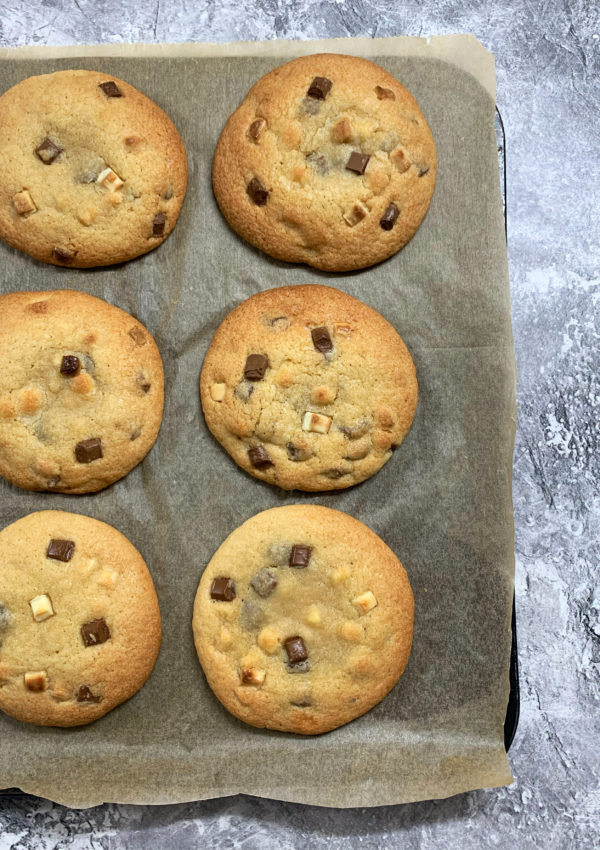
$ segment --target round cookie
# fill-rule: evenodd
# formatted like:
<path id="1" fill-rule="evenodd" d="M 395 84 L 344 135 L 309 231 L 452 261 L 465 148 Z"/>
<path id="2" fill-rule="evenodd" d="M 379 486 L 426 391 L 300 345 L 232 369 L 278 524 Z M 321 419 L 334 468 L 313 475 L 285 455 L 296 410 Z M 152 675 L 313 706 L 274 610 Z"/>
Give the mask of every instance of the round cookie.
<path id="1" fill-rule="evenodd" d="M 144 458 L 156 440 L 162 417 L 164 377 L 161 358 L 153 337 L 141 323 L 122 310 L 88 294 L 69 290 L 38 292 L 20 292 L 0 296 L 0 475 L 24 489 L 74 493 L 97 492 L 125 475 Z"/>
<path id="2" fill-rule="evenodd" d="M 101 266 L 122 262 L 144 254 L 161 244 L 175 226 L 186 192 L 187 162 L 183 141 L 171 120 L 157 105 L 131 85 L 111 75 L 89 70 L 67 70 L 25 79 L 0 96 L 0 161 L 3 167 L 0 182 L 0 236 L 16 248 L 44 262 L 75 267 Z"/>
<path id="3" fill-rule="evenodd" d="M 30 514 L 0 531 L 0 709 L 22 721 L 41 725 L 72 726 L 86 724 L 100 717 L 138 691 L 149 677 L 157 657 L 161 640 L 161 621 L 157 597 L 149 571 L 138 550 L 118 531 L 105 523 L 82 515 L 58 511 L 45 511 Z"/>
<path id="4" fill-rule="evenodd" d="M 396 556 L 373 531 L 345 513 L 314 505 L 293 505 L 260 512 L 234 531 L 217 550 L 201 577 L 192 614 L 196 651 L 211 689 L 226 708 L 240 719 L 254 726 L 304 734 L 315 734 L 331 730 L 367 712 L 390 691 L 405 669 L 411 649 L 414 603 L 408 576 Z"/>
<path id="5" fill-rule="evenodd" d="M 405 344 L 392 326 L 378 312 L 338 289 L 316 285 L 300 285 L 267 290 L 254 295 L 234 309 L 217 329 L 206 355 L 200 379 L 202 406 L 209 429 L 239 465 L 254 476 L 286 489 L 321 491 L 348 487 L 376 474 L 408 432 L 414 416 L 417 400 L 417 383 L 414 365 Z"/>
<path id="6" fill-rule="evenodd" d="M 369 60 L 338 54 L 318 54 L 299 58 L 271 71 L 257 82 L 227 122 L 218 143 L 213 164 L 213 187 L 217 202 L 230 226 L 246 240 L 277 259 L 303 263 L 327 271 L 344 271 L 366 267 L 392 256 L 412 238 L 426 213 L 435 187 L 437 160 L 433 136 L 413 95 L 393 76 Z"/>

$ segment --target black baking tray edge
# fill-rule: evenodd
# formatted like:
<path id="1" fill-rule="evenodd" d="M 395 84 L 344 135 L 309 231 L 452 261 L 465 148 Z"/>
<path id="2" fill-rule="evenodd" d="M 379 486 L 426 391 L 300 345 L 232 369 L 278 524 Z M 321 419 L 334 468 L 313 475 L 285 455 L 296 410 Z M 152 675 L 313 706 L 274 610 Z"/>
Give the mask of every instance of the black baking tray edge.
<path id="1" fill-rule="evenodd" d="M 509 699 L 504 724 L 504 743 L 506 752 L 508 752 L 515 736 L 518 724 L 520 711 L 520 692 L 515 597 L 513 593 L 511 625 L 512 639 L 509 674 L 510 686 Z M 507 235 L 507 203 L 506 180 L 506 139 L 503 121 L 499 111 L 496 106 L 495 126 L 498 148 L 499 167 L 505 229 L 505 235 Z M 21 798 L 29 795 L 17 788 L 0 789 L 0 799 L 8 800 Z"/>

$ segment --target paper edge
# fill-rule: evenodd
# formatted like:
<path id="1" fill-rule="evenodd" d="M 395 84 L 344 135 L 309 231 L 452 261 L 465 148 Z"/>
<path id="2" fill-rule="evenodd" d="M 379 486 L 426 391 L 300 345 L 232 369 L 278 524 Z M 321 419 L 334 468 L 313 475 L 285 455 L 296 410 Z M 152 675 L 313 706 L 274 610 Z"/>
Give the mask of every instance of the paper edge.
<path id="1" fill-rule="evenodd" d="M 450 63 L 474 77 L 487 92 L 495 104 L 496 98 L 496 80 L 494 55 L 472 34 L 464 33 L 429 37 L 397 36 L 381 38 L 359 37 L 308 40 L 276 39 L 265 41 L 246 41 L 222 43 L 206 42 L 152 43 L 129 43 L 53 46 L 42 45 L 0 48 L 0 60 L 70 59 L 96 57 L 112 58 L 129 56 L 138 58 L 167 57 L 191 58 L 196 57 L 242 57 L 257 56 L 290 58 L 320 52 L 335 52 L 366 57 L 397 56 L 417 56 L 437 59 Z"/>

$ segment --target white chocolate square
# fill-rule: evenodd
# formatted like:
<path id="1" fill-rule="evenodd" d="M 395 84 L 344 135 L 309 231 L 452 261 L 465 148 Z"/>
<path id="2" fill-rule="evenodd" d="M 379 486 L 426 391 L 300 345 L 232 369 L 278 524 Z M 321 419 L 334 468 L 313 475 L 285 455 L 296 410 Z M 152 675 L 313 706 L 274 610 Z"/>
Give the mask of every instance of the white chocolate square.
<path id="1" fill-rule="evenodd" d="M 264 627 L 259 633 L 257 639 L 258 646 L 267 654 L 273 654 L 280 648 L 280 642 L 278 634 L 272 629 L 268 627 Z"/>
<path id="2" fill-rule="evenodd" d="M 210 395 L 213 400 L 217 402 L 221 402 L 225 398 L 226 388 L 226 383 L 215 383 L 210 386 Z"/>
<path id="3" fill-rule="evenodd" d="M 375 596 L 371 591 L 367 591 L 355 598 L 352 602 L 363 614 L 365 614 L 372 610 L 378 604 Z"/>
<path id="4" fill-rule="evenodd" d="M 124 181 L 114 172 L 112 168 L 108 167 L 98 174 L 96 182 L 113 193 L 124 185 Z"/>
<path id="5" fill-rule="evenodd" d="M 47 686 L 47 675 L 45 671 L 37 671 L 33 672 L 25 672 L 24 677 L 25 686 L 29 691 L 38 692 L 45 691 Z"/>
<path id="6" fill-rule="evenodd" d="M 42 622 L 55 614 L 50 598 L 45 593 L 32 598 L 29 603 L 31 607 L 33 616 L 36 622 Z"/>
<path id="7" fill-rule="evenodd" d="M 316 627 L 320 626 L 322 621 L 321 615 L 316 605 L 311 605 L 307 610 L 305 614 L 305 621 L 309 626 Z"/>
<path id="8" fill-rule="evenodd" d="M 325 434 L 329 432 L 332 420 L 332 417 L 327 416 L 320 414 L 308 411 L 304 413 L 302 421 L 302 430 L 310 432 Z"/>

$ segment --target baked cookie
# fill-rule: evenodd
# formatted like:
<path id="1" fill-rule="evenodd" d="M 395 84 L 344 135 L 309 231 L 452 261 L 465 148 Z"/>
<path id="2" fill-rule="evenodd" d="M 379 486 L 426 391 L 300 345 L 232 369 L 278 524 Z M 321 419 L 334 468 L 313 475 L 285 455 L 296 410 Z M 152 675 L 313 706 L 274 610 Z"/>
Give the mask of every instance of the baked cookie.
<path id="1" fill-rule="evenodd" d="M 89 70 L 69 70 L 25 79 L 0 97 L 0 236 L 16 248 L 44 262 L 75 267 L 101 266 L 127 261 L 161 245 L 175 225 L 187 190 L 187 160 L 183 141 L 171 120 L 157 105 L 131 85 L 111 75 Z"/>
<path id="2" fill-rule="evenodd" d="M 234 531 L 218 549 L 202 575 L 194 603 L 193 626 L 196 649 L 210 687 L 229 712 L 251 725 L 284 731 L 313 734 L 329 731 L 365 713 L 387 695 L 404 671 L 411 649 L 414 603 L 408 576 L 395 555 L 373 531 L 345 513 L 314 505 L 293 505 L 260 512 Z"/>
<path id="3" fill-rule="evenodd" d="M 40 292 L 20 292 L 0 296 L 0 475 L 24 489 L 77 493 L 98 491 L 125 475 L 144 458 L 156 440 L 162 417 L 164 376 L 160 354 L 152 336 L 141 323 L 124 311 L 88 294 L 67 290 Z"/>
<path id="4" fill-rule="evenodd" d="M 216 332 L 207 353 L 200 378 L 202 406 L 209 429 L 239 465 L 254 476 L 286 489 L 317 490 L 343 489 L 372 476 L 388 460 L 411 426 L 417 402 L 417 381 L 411 356 L 397 332 L 377 311 L 339 290 L 315 284 L 265 290 L 244 301 L 227 316 Z"/>
<path id="5" fill-rule="evenodd" d="M 213 163 L 213 187 L 218 204 L 231 227 L 245 239 L 276 259 L 303 263 L 327 271 L 344 271 L 369 266 L 390 257 L 406 244 L 418 228 L 430 204 L 436 179 L 437 161 L 433 136 L 415 99 L 402 84 L 382 68 L 365 59 L 337 54 L 320 54 L 298 58 L 268 73 L 254 85 L 243 102 L 228 120 L 219 140 Z"/>
<path id="6" fill-rule="evenodd" d="M 45 511 L 30 514 L 0 531 L 0 709 L 18 719 L 40 725 L 73 726 L 88 723 L 100 717 L 138 691 L 149 677 L 157 657 L 161 640 L 161 622 L 158 602 L 152 579 L 138 550 L 118 531 L 105 523 L 82 515 L 58 511 Z"/>

